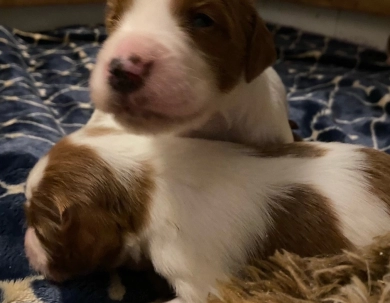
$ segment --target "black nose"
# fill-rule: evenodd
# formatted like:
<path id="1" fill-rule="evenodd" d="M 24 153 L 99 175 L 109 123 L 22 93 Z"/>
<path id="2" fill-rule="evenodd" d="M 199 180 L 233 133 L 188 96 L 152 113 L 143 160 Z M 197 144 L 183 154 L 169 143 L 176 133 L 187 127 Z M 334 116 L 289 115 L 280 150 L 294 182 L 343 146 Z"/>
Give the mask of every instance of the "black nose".
<path id="1" fill-rule="evenodd" d="M 126 68 L 126 64 L 121 59 L 115 58 L 110 62 L 109 67 L 109 83 L 112 88 L 116 91 L 120 93 L 131 93 L 141 88 L 144 84 L 144 75 L 134 73 L 130 70 Z M 128 60 L 133 64 L 140 64 L 140 58 L 136 57 L 130 57 Z"/>

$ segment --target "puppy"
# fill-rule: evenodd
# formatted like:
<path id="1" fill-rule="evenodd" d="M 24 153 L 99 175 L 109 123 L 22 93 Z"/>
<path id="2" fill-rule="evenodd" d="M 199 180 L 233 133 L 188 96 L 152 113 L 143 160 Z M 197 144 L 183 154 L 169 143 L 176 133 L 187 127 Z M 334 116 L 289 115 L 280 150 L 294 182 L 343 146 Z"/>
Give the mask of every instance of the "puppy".
<path id="1" fill-rule="evenodd" d="M 390 155 L 360 146 L 335 143 L 300 143 L 281 144 L 258 149 L 232 143 L 167 136 L 142 136 L 130 134 L 115 125 L 114 119 L 96 115 L 88 125 L 65 138 L 53 147 L 33 168 L 27 180 L 25 209 L 28 226 L 25 239 L 26 254 L 33 268 L 52 280 L 61 281 L 97 270 L 109 270 L 129 262 L 136 263 L 150 259 L 156 271 L 174 287 L 178 302 L 197 303 L 205 302 L 210 292 L 215 292 L 216 282 L 237 274 L 242 266 L 258 258 L 265 258 L 281 248 L 303 256 L 327 255 L 370 244 L 374 237 L 390 231 Z"/>
<path id="2" fill-rule="evenodd" d="M 118 122 L 134 133 L 149 134 L 171 133 L 181 136 L 212 139 L 259 145 L 270 143 L 285 143 L 293 141 L 293 134 L 288 121 L 288 111 L 285 87 L 272 66 L 276 59 L 276 53 L 272 35 L 258 14 L 252 0 L 157 0 L 153 1 L 137 0 L 108 0 L 106 24 L 110 34 L 98 55 L 96 64 L 90 79 L 91 98 L 98 109 L 107 113 L 113 113 Z"/>

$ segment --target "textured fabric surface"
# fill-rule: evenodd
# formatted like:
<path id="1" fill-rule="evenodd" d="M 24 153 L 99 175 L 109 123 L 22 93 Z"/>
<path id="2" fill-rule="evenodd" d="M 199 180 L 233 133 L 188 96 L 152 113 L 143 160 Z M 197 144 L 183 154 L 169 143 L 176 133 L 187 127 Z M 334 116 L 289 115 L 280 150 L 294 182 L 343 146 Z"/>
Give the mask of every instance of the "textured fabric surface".
<path id="1" fill-rule="evenodd" d="M 84 302 L 88 303 L 103 302 L 150 302 L 155 296 L 150 290 L 144 276 L 124 270 L 117 273 L 97 274 L 62 285 L 49 284 L 30 270 L 23 252 L 24 217 L 23 213 L 24 183 L 28 172 L 40 157 L 63 136 L 81 127 L 91 115 L 93 109 L 89 101 L 88 78 L 94 63 L 96 54 L 106 36 L 103 27 L 74 27 L 36 34 L 8 29 L 0 26 L 0 302 L 42 302 L 47 303 L 62 302 L 67 303 Z M 337 141 L 367 145 L 390 153 L 390 67 L 385 64 L 386 55 L 366 48 L 294 30 L 290 28 L 270 26 L 275 35 L 280 59 L 275 67 L 281 76 L 288 90 L 292 118 L 300 127 L 298 133 L 308 140 Z"/>
<path id="2" fill-rule="evenodd" d="M 262 260 L 254 267 L 247 267 L 244 271 L 243 279 L 235 279 L 231 282 L 221 286 L 222 298 L 212 298 L 208 303 L 385 303 L 390 302 L 390 233 L 375 239 L 371 245 L 360 249 L 356 252 L 345 251 L 337 256 L 318 258 L 303 258 L 287 252 L 278 253 L 267 260 Z"/>

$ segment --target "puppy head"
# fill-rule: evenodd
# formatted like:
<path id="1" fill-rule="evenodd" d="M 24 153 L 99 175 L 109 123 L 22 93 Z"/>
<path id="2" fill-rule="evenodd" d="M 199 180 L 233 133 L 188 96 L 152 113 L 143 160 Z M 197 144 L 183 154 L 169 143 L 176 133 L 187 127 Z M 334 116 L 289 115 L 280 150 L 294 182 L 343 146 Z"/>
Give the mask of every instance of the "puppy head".
<path id="1" fill-rule="evenodd" d="M 257 12 L 252 0 L 158 0 L 154 1 L 132 0 L 108 0 L 106 24 L 110 35 L 99 54 L 90 82 L 92 99 L 98 109 L 115 114 L 119 122 L 135 131 L 153 133 L 168 131 L 182 131 L 204 121 L 215 111 L 226 105 L 219 104 L 221 95 L 228 93 L 240 83 L 250 82 L 275 62 L 276 55 L 272 37 Z"/>
<path id="2" fill-rule="evenodd" d="M 130 172 L 128 176 L 119 175 L 95 152 L 89 147 L 75 145 L 67 138 L 58 143 L 32 170 L 27 181 L 25 210 L 28 227 L 25 238 L 25 248 L 26 254 L 32 267 L 53 281 L 62 281 L 80 275 L 84 275 L 96 270 L 109 270 L 122 264 L 127 258 L 132 257 L 135 264 L 141 254 L 138 236 L 147 223 L 149 195 L 152 185 L 147 171 L 139 169 L 135 172 Z"/>

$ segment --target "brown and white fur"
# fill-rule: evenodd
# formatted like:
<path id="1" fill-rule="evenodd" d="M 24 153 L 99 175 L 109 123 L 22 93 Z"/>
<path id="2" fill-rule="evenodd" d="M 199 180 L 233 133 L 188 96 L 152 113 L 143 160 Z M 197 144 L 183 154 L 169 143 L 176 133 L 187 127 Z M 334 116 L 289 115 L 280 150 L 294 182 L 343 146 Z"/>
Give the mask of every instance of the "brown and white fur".
<path id="1" fill-rule="evenodd" d="M 60 281 L 96 270 L 108 270 L 128 262 L 135 264 L 150 259 L 156 271 L 171 283 L 177 294 L 176 302 L 196 303 L 205 302 L 209 292 L 215 291 L 216 281 L 226 279 L 252 260 L 273 254 L 278 249 L 285 249 L 303 256 L 309 256 L 339 253 L 342 249 L 359 247 L 370 244 L 374 237 L 390 231 L 390 155 L 360 146 L 335 143 L 295 143 L 275 145 L 260 149 L 232 143 L 166 136 L 139 136 L 124 131 L 109 117 L 96 113 L 88 125 L 63 139 L 38 162 L 29 175 L 26 190 L 26 213 L 28 225 L 25 241 L 26 253 L 32 266 L 51 279 Z"/>
<path id="2" fill-rule="evenodd" d="M 108 0 L 106 23 L 109 35 L 98 55 L 97 61 L 90 80 L 91 97 L 97 109 L 114 114 L 118 122 L 134 133 L 149 134 L 173 134 L 183 136 L 213 139 L 258 145 L 270 143 L 284 143 L 293 141 L 293 135 L 289 123 L 285 88 L 280 78 L 272 66 L 277 58 L 272 35 L 258 14 L 252 0 Z"/>

